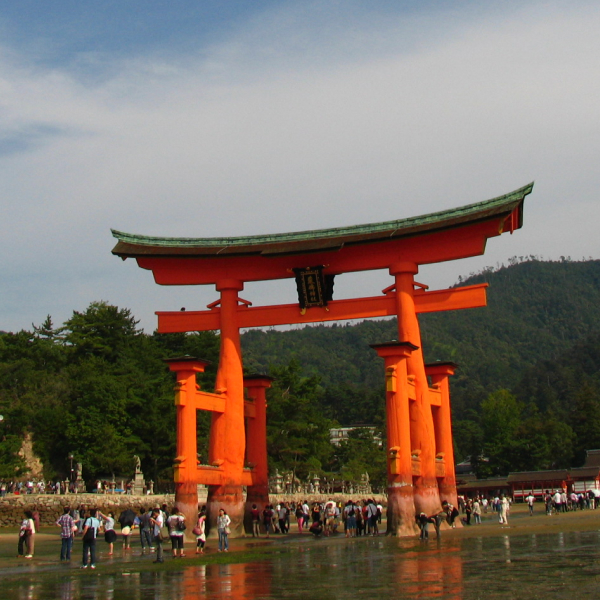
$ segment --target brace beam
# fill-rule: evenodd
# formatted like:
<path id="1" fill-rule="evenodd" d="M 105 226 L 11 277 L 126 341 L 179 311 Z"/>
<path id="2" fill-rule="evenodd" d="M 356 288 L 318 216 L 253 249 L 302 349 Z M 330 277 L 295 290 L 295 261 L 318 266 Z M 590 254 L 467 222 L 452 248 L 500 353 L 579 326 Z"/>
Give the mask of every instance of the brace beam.
<path id="1" fill-rule="evenodd" d="M 302 315 L 297 304 L 252 307 L 245 305 L 238 306 L 237 313 L 240 328 L 261 327 L 280 325 L 397 316 L 397 307 L 394 293 L 381 296 L 331 301 L 326 308 L 312 308 Z M 482 307 L 487 305 L 486 290 L 488 283 L 470 286 L 430 291 L 416 290 L 414 296 L 416 313 L 424 313 Z M 158 312 L 158 332 L 163 333 L 216 330 L 220 328 L 220 308 L 215 308 L 207 311 L 180 311 Z"/>

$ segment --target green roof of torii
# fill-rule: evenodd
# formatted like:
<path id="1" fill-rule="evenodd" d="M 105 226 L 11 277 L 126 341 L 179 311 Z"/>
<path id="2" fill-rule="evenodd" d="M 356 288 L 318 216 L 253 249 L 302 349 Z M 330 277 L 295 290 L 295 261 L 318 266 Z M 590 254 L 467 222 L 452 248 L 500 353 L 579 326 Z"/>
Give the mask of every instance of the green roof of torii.
<path id="1" fill-rule="evenodd" d="M 269 255 L 333 249 L 350 244 L 357 244 L 410 236 L 456 227 L 496 217 L 508 216 L 523 203 L 524 198 L 532 192 L 533 182 L 510 193 L 488 200 L 452 209 L 404 219 L 354 226 L 286 233 L 233 237 L 197 238 L 156 237 L 125 233 L 111 229 L 113 236 L 119 240 L 111 253 L 123 257 L 148 256 L 203 256 L 257 254 Z M 521 227 L 522 211 L 519 211 L 519 219 L 514 228 Z"/>

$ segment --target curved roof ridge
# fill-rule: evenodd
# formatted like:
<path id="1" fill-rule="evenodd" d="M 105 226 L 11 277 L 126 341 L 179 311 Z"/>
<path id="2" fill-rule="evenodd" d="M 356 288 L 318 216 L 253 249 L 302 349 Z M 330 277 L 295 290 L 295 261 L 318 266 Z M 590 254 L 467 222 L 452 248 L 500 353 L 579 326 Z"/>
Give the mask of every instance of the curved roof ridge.
<path id="1" fill-rule="evenodd" d="M 444 222 L 467 217 L 477 218 L 478 213 L 493 213 L 495 209 L 507 209 L 513 204 L 517 205 L 531 192 L 534 184 L 532 182 L 505 195 L 456 208 L 397 220 L 342 227 L 273 234 L 227 237 L 196 238 L 180 237 L 164 237 L 133 234 L 111 229 L 112 235 L 124 244 L 140 246 L 189 248 L 194 247 L 218 247 L 247 246 L 293 242 L 314 239 L 342 238 L 346 236 L 352 236 L 390 232 L 390 237 L 400 234 L 402 230 L 423 226 L 443 226 Z"/>

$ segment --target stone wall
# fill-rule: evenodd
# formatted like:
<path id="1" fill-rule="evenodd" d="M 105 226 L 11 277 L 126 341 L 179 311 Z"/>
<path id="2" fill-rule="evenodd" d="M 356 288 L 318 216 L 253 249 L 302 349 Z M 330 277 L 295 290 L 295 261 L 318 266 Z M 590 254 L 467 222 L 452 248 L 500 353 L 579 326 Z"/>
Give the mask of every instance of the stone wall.
<path id="1" fill-rule="evenodd" d="M 53 525 L 62 513 L 65 506 L 76 507 L 82 504 L 89 508 L 97 508 L 104 513 L 111 511 L 117 516 L 124 510 L 130 508 L 138 512 L 141 507 L 148 509 L 166 502 L 169 507 L 174 504 L 174 495 L 157 495 L 147 496 L 100 494 L 83 494 L 52 495 L 38 494 L 16 495 L 10 494 L 0 500 L 0 526 L 17 526 L 22 523 L 24 510 L 39 511 L 41 525 Z"/>
<path id="2" fill-rule="evenodd" d="M 0 499 L 0 527 L 13 527 L 22 524 L 24 510 L 39 511 L 41 525 L 54 525 L 59 516 L 63 513 L 63 507 L 68 506 L 73 508 L 82 504 L 89 508 L 96 508 L 105 514 L 111 510 L 117 517 L 124 510 L 130 508 L 139 513 L 140 507 L 147 509 L 165 503 L 170 507 L 174 505 L 174 495 L 170 494 L 162 495 L 110 495 L 85 493 L 83 494 L 51 495 L 42 494 L 10 495 Z M 310 505 L 315 502 L 325 502 L 330 499 L 343 504 L 349 499 L 360 501 L 371 498 L 385 506 L 387 502 L 387 496 L 378 494 L 366 495 L 330 494 L 270 494 L 270 502 L 275 505 L 280 502 L 302 502 L 306 499 Z M 206 498 L 199 494 L 199 504 L 203 504 Z"/>

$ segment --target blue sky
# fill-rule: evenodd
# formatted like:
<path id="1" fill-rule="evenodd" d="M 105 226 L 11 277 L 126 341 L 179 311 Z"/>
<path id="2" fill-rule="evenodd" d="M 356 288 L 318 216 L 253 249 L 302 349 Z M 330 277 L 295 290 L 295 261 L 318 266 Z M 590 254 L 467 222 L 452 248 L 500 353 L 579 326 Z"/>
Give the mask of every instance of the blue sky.
<path id="1" fill-rule="evenodd" d="M 485 257 L 423 268 L 419 278 L 434 289 L 454 284 L 458 276 L 520 255 L 563 256 L 600 258 L 597 244 L 599 127 L 600 7 L 595 2 L 432 2 L 352 1 L 342 2 L 196 1 L 37 1 L 3 2 L 0 8 L 0 260 L 0 331 L 29 328 L 50 314 L 57 324 L 100 298 L 131 309 L 148 332 L 155 328 L 154 310 L 201 308 L 217 297 L 209 288 L 161 288 L 131 261 L 121 262 L 109 253 L 114 243 L 109 228 L 144 234 L 201 237 L 291 231 L 381 221 L 428 213 L 501 195 L 535 179 L 535 193 L 526 201 L 525 226 L 520 232 L 490 241 Z M 376 294 L 390 283 L 385 272 L 360 278 L 348 275 L 335 282 L 338 297 Z M 279 282 L 249 285 L 242 295 L 257 304 L 294 301 L 295 286 Z"/>
<path id="2" fill-rule="evenodd" d="M 3 5 L 2 16 L 4 37 L 11 45 L 30 59 L 55 65 L 76 64 L 84 54 L 91 53 L 102 55 L 106 59 L 147 52 L 177 53 L 188 49 L 197 49 L 234 30 L 238 23 L 281 3 L 256 1 L 150 1 L 107 0 L 96 2 L 81 0 L 21 0 Z"/>

